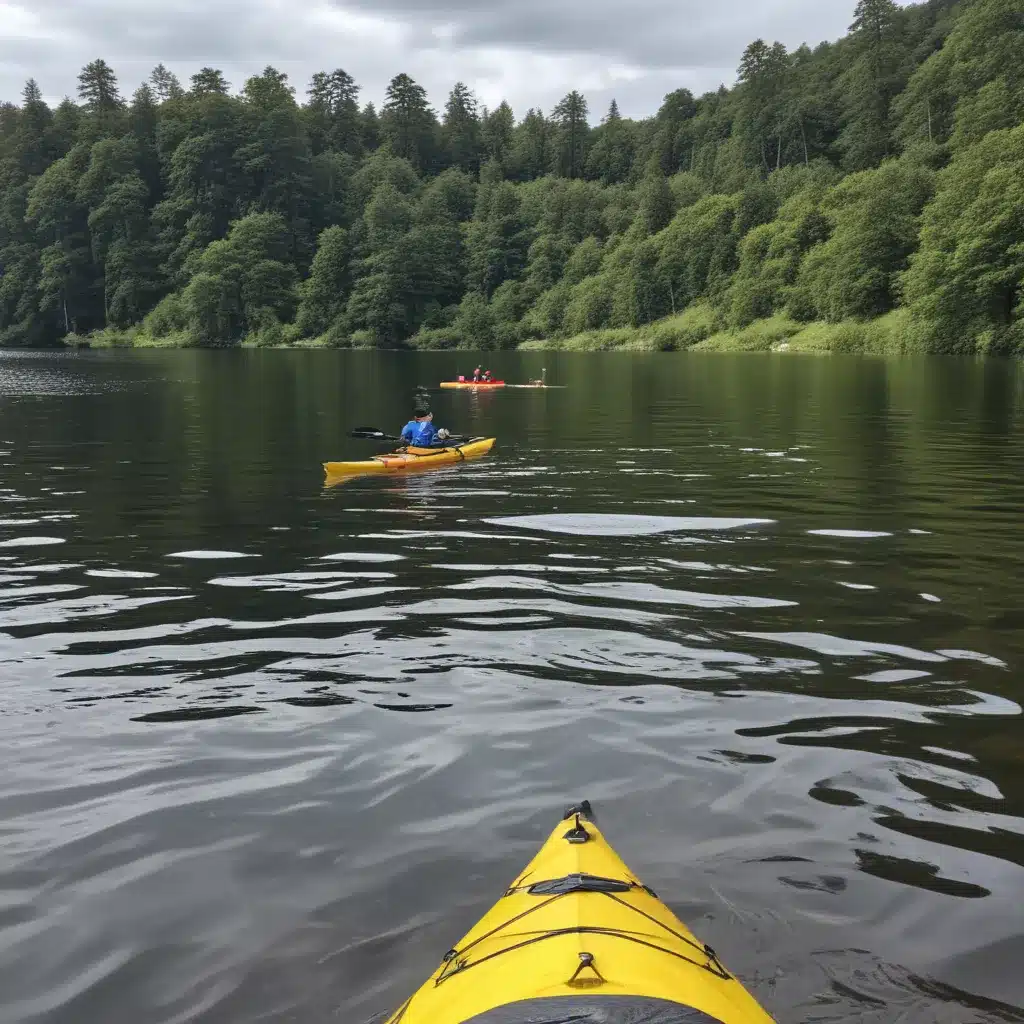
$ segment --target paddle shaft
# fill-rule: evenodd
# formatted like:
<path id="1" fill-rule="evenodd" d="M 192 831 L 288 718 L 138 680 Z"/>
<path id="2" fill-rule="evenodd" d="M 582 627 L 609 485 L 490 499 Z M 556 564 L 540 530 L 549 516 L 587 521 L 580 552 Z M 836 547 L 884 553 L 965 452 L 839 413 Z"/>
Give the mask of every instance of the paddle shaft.
<path id="1" fill-rule="evenodd" d="M 378 428 L 362 427 L 349 432 L 351 437 L 359 439 L 376 440 L 402 443 L 407 444 L 402 437 L 388 434 Z M 467 436 L 457 436 L 453 435 L 443 441 L 442 446 L 455 445 L 467 442 L 472 439 Z"/>

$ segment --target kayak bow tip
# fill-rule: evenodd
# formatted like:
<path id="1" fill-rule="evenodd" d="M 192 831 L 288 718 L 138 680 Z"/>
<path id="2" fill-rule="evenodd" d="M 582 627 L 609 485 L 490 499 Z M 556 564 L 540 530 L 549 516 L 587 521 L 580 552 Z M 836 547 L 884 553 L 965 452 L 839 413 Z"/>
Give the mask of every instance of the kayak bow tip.
<path id="1" fill-rule="evenodd" d="M 588 799 L 584 799 L 576 804 L 571 804 L 566 807 L 564 811 L 562 820 L 567 821 L 578 815 L 586 820 L 596 823 L 596 817 L 594 814 L 592 806 Z"/>
<path id="2" fill-rule="evenodd" d="M 589 799 L 565 806 L 561 819 L 533 857 L 489 911 L 444 956 L 438 969 L 388 1020 L 388 1024 L 550 1024 L 569 1021 L 658 1021 L 664 1024 L 775 1024 L 773 1018 L 722 964 L 714 950 L 701 940 L 627 867 L 597 826 Z"/>

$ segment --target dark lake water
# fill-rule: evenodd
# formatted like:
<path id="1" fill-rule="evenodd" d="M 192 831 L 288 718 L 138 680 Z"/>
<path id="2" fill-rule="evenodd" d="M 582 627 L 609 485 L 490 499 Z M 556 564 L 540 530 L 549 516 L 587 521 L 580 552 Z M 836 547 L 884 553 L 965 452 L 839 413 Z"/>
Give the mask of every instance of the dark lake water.
<path id="1" fill-rule="evenodd" d="M 518 872 L 568 801 L 589 797 L 616 848 L 782 1021 L 1024 1022 L 1024 369 L 1006 362 L 747 356 L 493 355 L 492 369 L 512 381 L 547 371 L 566 390 L 434 394 L 437 423 L 499 438 L 487 459 L 411 479 L 368 479 L 326 490 L 320 463 L 381 450 L 344 436 L 353 425 L 402 426 L 413 389 L 473 368 L 455 355 L 312 352 L 101 352 L 76 355 L 0 354 L 0 1020 L 50 1024 L 374 1020 L 403 1000 Z"/>

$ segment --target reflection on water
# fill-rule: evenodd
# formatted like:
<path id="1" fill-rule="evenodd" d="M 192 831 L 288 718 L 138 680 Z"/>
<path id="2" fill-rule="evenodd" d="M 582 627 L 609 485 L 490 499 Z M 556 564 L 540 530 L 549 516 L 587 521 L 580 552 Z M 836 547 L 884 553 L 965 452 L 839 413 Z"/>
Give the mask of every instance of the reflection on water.
<path id="1" fill-rule="evenodd" d="M 1024 444 L 1022 371 L 1000 362 L 714 357 L 544 357 L 562 391 L 434 395 L 439 421 L 499 439 L 486 459 L 416 477 L 368 479 L 325 490 L 319 464 L 377 450 L 345 436 L 352 423 L 401 424 L 414 386 L 458 371 L 454 357 L 357 353 L 149 353 L 0 357 L 0 674 L 5 772 L 0 775 L 0 1020 L 61 1022 L 373 1019 L 398 1004 L 514 876 L 566 801 L 589 796 L 622 855 L 728 962 L 781 1021 L 1023 1021 L 1024 763 L 1019 669 L 1024 655 Z M 514 381 L 540 372 L 532 357 L 506 355 L 501 374 Z"/>

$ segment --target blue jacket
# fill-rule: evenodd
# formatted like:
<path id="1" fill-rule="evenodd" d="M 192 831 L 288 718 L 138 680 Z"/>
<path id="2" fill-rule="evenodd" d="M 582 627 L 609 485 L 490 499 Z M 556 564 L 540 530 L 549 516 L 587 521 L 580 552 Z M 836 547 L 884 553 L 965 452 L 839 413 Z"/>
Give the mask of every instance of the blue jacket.
<path id="1" fill-rule="evenodd" d="M 422 421 L 410 420 L 401 431 L 401 438 L 409 445 L 420 447 L 428 447 L 436 442 L 438 430 L 431 422 L 426 420 Z"/>

